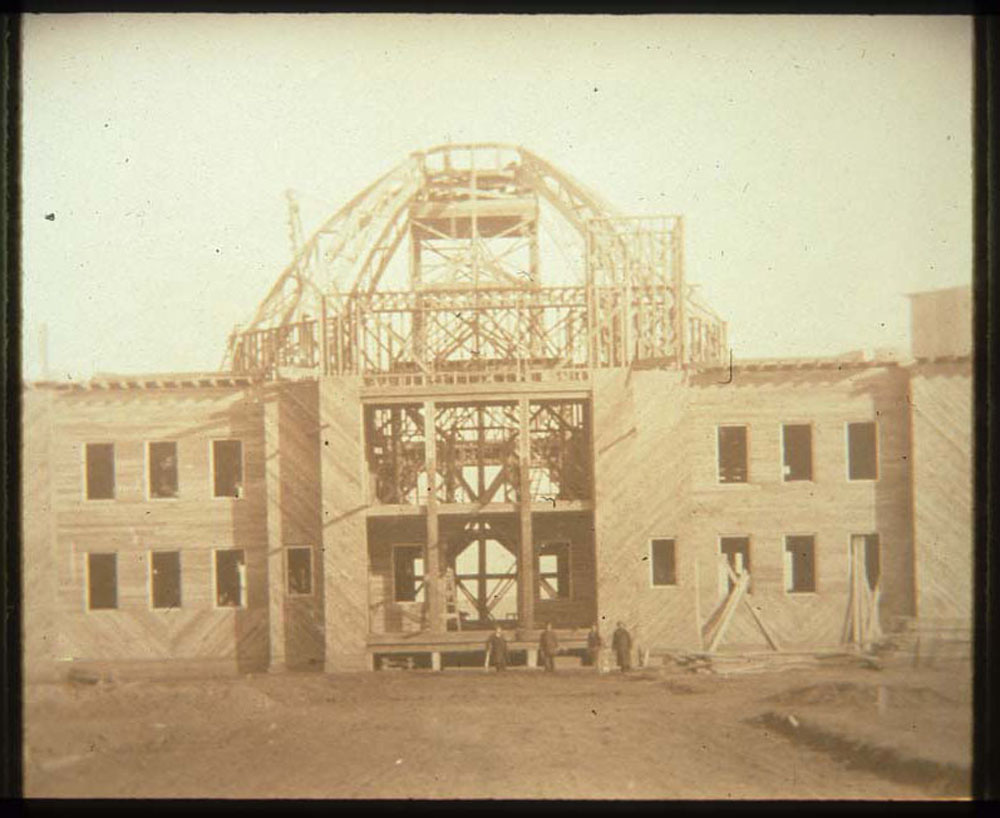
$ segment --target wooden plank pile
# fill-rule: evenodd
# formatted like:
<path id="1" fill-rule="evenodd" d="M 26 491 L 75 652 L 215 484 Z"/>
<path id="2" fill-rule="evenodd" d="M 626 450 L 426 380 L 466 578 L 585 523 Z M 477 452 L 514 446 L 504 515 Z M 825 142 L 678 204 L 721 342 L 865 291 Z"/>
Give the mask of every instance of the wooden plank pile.
<path id="1" fill-rule="evenodd" d="M 678 666 L 691 672 L 700 673 L 711 673 L 717 675 L 729 675 L 802 669 L 816 669 L 833 660 L 865 660 L 857 654 L 841 651 L 768 651 L 735 654 L 700 652 L 687 652 L 671 654 L 670 658 Z"/>

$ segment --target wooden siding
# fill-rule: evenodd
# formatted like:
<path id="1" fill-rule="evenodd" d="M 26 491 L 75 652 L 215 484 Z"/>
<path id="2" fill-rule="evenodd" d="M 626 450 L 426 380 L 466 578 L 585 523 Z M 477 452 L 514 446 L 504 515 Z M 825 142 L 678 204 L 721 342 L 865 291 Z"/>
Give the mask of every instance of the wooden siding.
<path id="1" fill-rule="evenodd" d="M 323 560 L 325 580 L 326 665 L 329 670 L 353 670 L 367 668 L 366 637 L 368 628 L 367 563 L 362 414 L 360 399 L 360 378 L 351 376 L 331 376 L 320 379 L 319 386 L 320 430 L 320 461 L 322 493 Z"/>
<path id="2" fill-rule="evenodd" d="M 883 613 L 905 613 L 912 604 L 911 533 L 909 519 L 909 429 L 906 370 L 889 367 L 847 372 L 742 372 L 730 384 L 719 384 L 719 375 L 691 377 L 669 372 L 596 373 L 594 391 L 599 609 L 602 621 L 626 620 L 641 647 L 660 648 L 699 648 L 697 623 L 707 620 L 726 592 L 718 573 L 719 536 L 744 535 L 751 537 L 752 602 L 784 645 L 837 643 L 847 610 L 848 551 L 850 534 L 878 532 L 883 547 Z M 877 481 L 847 481 L 845 423 L 870 420 L 878 423 L 880 473 Z M 717 477 L 716 433 L 719 424 L 747 425 L 749 437 L 749 481 L 745 484 L 719 484 Z M 815 535 L 817 592 L 788 595 L 784 589 L 784 535 Z M 782 479 L 781 424 L 810 423 L 813 428 L 813 481 L 787 483 Z M 657 536 L 676 539 L 677 585 L 651 587 L 648 542 Z M 759 648 L 766 644 L 748 612 L 739 609 L 722 645 Z"/>
<path id="3" fill-rule="evenodd" d="M 919 366 L 914 369 L 912 382 L 914 523 L 915 527 L 916 613 L 919 620 L 954 619 L 972 622 L 973 523 L 972 514 L 972 385 L 970 365 L 954 363 Z"/>
<path id="4" fill-rule="evenodd" d="M 54 673 L 55 635 L 58 631 L 55 618 L 55 567 L 56 563 L 53 508 L 51 494 L 51 458 L 50 441 L 52 406 L 52 393 L 31 389 L 22 395 L 22 448 L 21 459 L 22 521 L 22 551 L 21 555 L 23 672 L 26 680 L 46 677 Z"/>
<path id="5" fill-rule="evenodd" d="M 270 389 L 265 401 L 264 418 L 267 495 L 270 668 L 310 669 L 323 667 L 325 650 L 324 618 L 325 614 L 320 491 L 318 387 L 314 381 L 276 386 Z M 309 547 L 312 555 L 312 592 L 307 595 L 288 594 L 286 562 L 290 547 Z"/>
<path id="6" fill-rule="evenodd" d="M 532 514 L 532 531 L 535 547 L 544 542 L 569 541 L 570 594 L 569 598 L 540 599 L 536 589 L 535 614 L 535 624 L 539 628 L 550 622 L 555 628 L 586 627 L 597 620 L 596 597 L 596 563 L 594 550 L 593 517 L 589 514 L 554 513 Z"/>
<path id="7" fill-rule="evenodd" d="M 416 602 L 394 602 L 392 553 L 394 545 L 424 545 L 426 541 L 426 518 L 417 516 L 410 516 L 400 518 L 368 519 L 368 587 L 370 607 L 369 620 L 370 632 L 376 634 L 421 631 L 424 603 Z"/>
<path id="8" fill-rule="evenodd" d="M 624 621 L 638 647 L 698 647 L 693 580 L 692 544 L 683 534 L 689 514 L 690 436 L 685 430 L 688 394 L 678 373 L 661 371 L 643 373 L 611 370 L 594 373 L 595 527 L 596 535 L 597 603 L 600 625 L 607 642 L 617 621 Z M 677 586 L 653 588 L 650 581 L 649 538 L 674 536 L 677 540 Z"/>
<path id="9" fill-rule="evenodd" d="M 267 661 L 266 527 L 261 409 L 254 393 L 240 389 L 209 388 L 176 390 L 92 391 L 52 395 L 49 458 L 52 482 L 56 547 L 54 568 L 57 659 L 64 661 L 194 659 L 219 660 L 238 670 L 262 668 Z M 247 608 L 215 609 L 213 549 L 243 548 L 247 559 Z M 241 438 L 244 452 L 244 498 L 238 499 L 212 497 L 210 442 L 218 438 Z M 177 499 L 147 500 L 145 443 L 152 440 L 172 440 L 178 443 L 179 491 Z M 149 588 L 149 553 L 152 549 L 181 551 L 182 603 L 180 609 L 151 610 Z M 118 609 L 105 611 L 86 610 L 86 559 L 90 551 L 118 553 Z M 85 501 L 83 480 L 84 446 L 88 442 L 115 443 L 115 500 Z"/>

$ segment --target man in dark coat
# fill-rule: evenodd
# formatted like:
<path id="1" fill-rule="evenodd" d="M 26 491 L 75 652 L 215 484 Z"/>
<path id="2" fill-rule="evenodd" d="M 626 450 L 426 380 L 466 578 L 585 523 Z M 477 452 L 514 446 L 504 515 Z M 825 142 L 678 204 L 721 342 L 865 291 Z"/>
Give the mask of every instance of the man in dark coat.
<path id="1" fill-rule="evenodd" d="M 623 623 L 619 621 L 613 636 L 612 647 L 616 655 L 617 661 L 622 672 L 630 671 L 630 664 L 632 641 L 630 634 L 626 629 Z"/>
<path id="2" fill-rule="evenodd" d="M 587 637 L 587 649 L 588 665 L 600 668 L 600 656 L 603 645 L 603 641 L 600 635 L 597 623 L 592 625 Z"/>
<path id="3" fill-rule="evenodd" d="M 507 643 L 503 635 L 501 627 L 497 626 L 494 633 L 490 635 L 486 643 L 487 653 L 487 665 L 492 664 L 500 673 L 506 669 L 508 656 Z"/>
<path id="4" fill-rule="evenodd" d="M 554 671 L 554 660 L 555 656 L 558 651 L 558 639 L 556 634 L 552 628 L 551 623 L 547 623 L 545 630 L 541 634 L 539 644 L 539 651 L 546 671 Z"/>

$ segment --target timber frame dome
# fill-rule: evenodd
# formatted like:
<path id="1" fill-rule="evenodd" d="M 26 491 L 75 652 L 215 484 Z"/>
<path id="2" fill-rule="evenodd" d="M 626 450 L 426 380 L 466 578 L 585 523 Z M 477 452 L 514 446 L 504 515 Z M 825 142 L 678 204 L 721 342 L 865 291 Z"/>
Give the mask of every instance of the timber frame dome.
<path id="1" fill-rule="evenodd" d="M 446 144 L 415 153 L 356 195 L 305 240 L 296 243 L 294 255 L 246 326 L 231 334 L 224 367 L 236 373 L 269 379 L 288 375 L 355 374 L 372 386 L 406 377 L 418 385 L 453 378 L 456 372 L 478 373 L 512 381 L 582 379 L 588 369 L 637 365 L 676 368 L 721 364 L 727 347 L 725 322 L 694 298 L 684 276 L 683 219 L 679 216 L 625 217 L 597 194 L 524 147 L 500 143 Z"/>

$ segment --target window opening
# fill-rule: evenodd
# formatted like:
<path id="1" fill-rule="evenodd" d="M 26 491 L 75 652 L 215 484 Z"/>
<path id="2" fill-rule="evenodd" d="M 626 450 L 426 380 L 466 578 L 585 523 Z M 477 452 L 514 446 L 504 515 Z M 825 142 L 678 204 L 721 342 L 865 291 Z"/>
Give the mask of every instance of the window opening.
<path id="1" fill-rule="evenodd" d="M 214 497 L 231 497 L 238 498 L 242 496 L 243 482 L 242 442 L 238 440 L 215 440 L 212 445 L 213 461 Z"/>
<path id="2" fill-rule="evenodd" d="M 180 551 L 160 551 L 151 553 L 151 573 L 152 607 L 157 609 L 179 608 L 181 604 L 181 576 Z"/>
<path id="3" fill-rule="evenodd" d="M 677 585 L 676 566 L 675 540 L 671 538 L 660 538 L 651 540 L 651 555 L 652 585 L 657 586 Z"/>
<path id="4" fill-rule="evenodd" d="M 748 461 L 747 426 L 719 426 L 718 431 L 718 471 L 720 483 L 746 483 L 748 478 Z"/>
<path id="5" fill-rule="evenodd" d="M 216 569 L 216 606 L 221 607 L 245 607 L 246 601 L 246 570 L 244 553 L 242 549 L 225 549 L 215 551 Z"/>
<path id="6" fill-rule="evenodd" d="M 791 593 L 814 592 L 816 588 L 815 561 L 815 538 L 811 535 L 794 535 L 785 537 L 785 591 Z"/>
<path id="7" fill-rule="evenodd" d="M 877 478 L 877 449 L 876 426 L 875 422 L 848 423 L 848 475 L 850 480 L 873 480 Z"/>
<path id="8" fill-rule="evenodd" d="M 176 497 L 178 493 L 178 473 L 177 444 L 173 442 L 151 442 L 148 446 L 149 474 L 149 492 L 151 497 L 158 498 L 169 498 Z"/>
<path id="9" fill-rule="evenodd" d="M 782 426 L 783 454 L 783 479 L 787 482 L 812 480 L 812 457 L 811 426 L 807 424 L 791 424 Z"/>
<path id="10" fill-rule="evenodd" d="M 115 489 L 114 445 L 110 443 L 92 443 L 86 445 L 86 496 L 88 500 L 114 499 Z"/>
<path id="11" fill-rule="evenodd" d="M 117 609 L 117 553 L 88 553 L 88 608 L 92 610 Z"/>

